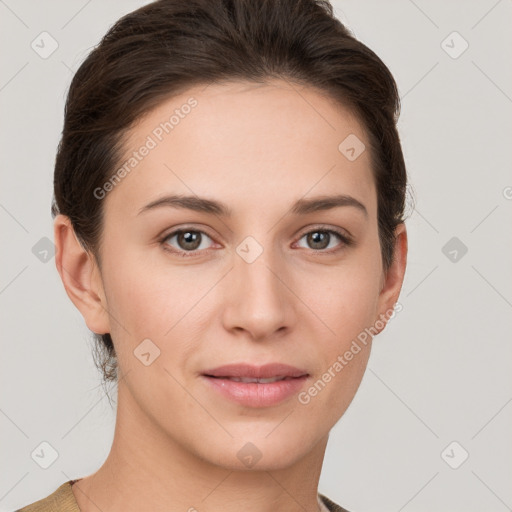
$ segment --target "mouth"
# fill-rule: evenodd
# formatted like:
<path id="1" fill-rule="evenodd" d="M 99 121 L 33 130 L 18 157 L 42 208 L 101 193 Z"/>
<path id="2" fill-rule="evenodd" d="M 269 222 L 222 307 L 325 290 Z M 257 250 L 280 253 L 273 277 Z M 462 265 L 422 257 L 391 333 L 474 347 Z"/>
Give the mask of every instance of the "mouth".
<path id="1" fill-rule="evenodd" d="M 267 407 L 277 405 L 299 392 L 310 375 L 307 371 L 291 366 L 279 363 L 273 363 L 258 367 L 247 364 L 237 364 L 227 365 L 205 371 L 201 375 L 209 384 L 210 388 L 219 393 L 223 397 L 247 407 Z"/>
<path id="2" fill-rule="evenodd" d="M 254 381 L 263 381 L 266 379 L 284 379 L 301 377 L 308 374 L 307 371 L 293 366 L 281 363 L 271 363 L 260 366 L 257 366 L 246 363 L 232 364 L 225 365 L 204 371 L 203 375 L 211 377 L 231 379 L 237 378 L 244 379 L 254 379 Z"/>
<path id="3" fill-rule="evenodd" d="M 229 380 L 234 382 L 253 383 L 260 383 L 264 384 L 271 383 L 283 380 L 289 380 L 294 379 L 299 377 L 278 376 L 274 377 L 264 378 L 239 377 L 235 377 L 223 376 L 221 377 L 205 374 L 205 376 L 217 379 L 224 379 Z"/>

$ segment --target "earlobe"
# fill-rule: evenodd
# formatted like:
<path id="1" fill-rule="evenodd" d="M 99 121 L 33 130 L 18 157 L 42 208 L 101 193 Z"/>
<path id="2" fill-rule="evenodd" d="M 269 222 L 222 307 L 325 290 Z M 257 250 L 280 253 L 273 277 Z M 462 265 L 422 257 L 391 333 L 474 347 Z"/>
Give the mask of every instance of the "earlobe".
<path id="1" fill-rule="evenodd" d="M 96 261 L 92 254 L 82 247 L 67 216 L 60 214 L 54 219 L 54 237 L 56 249 L 55 260 L 56 266 L 68 296 L 83 316 L 88 328 L 95 333 L 100 334 L 110 332 L 109 318 L 102 280 Z"/>
<path id="2" fill-rule="evenodd" d="M 407 260 L 408 242 L 405 224 L 401 223 L 395 228 L 395 243 L 392 263 L 389 268 L 384 277 L 382 286 L 379 297 L 379 305 L 378 310 L 379 318 L 386 323 L 393 311 L 394 307 L 398 300 L 402 286 L 405 274 Z M 385 328 L 385 324 L 379 331 L 380 332 Z"/>

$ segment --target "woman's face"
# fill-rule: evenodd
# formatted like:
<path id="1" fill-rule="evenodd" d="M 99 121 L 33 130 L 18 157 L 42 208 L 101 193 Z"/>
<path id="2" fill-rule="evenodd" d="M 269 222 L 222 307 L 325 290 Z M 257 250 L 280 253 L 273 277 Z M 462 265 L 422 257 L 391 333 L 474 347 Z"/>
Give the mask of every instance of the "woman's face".
<path id="1" fill-rule="evenodd" d="M 241 469 L 257 462 L 259 468 L 274 469 L 289 466 L 326 441 L 329 431 L 351 403 L 364 373 L 370 351 L 370 332 L 380 331 L 396 303 L 403 276 L 403 268 L 396 268 L 387 280 L 382 266 L 377 221 L 377 198 L 365 131 L 353 116 L 317 91 L 276 80 L 265 86 L 236 82 L 192 88 L 155 108 L 132 130 L 117 178 L 96 194 L 105 207 L 101 251 L 101 301 L 108 315 L 81 309 L 91 330 L 112 333 L 122 378 L 119 386 L 120 406 L 130 410 L 124 429 L 133 434 L 144 425 L 144 434 L 158 436 L 215 465 Z M 237 377 L 259 377 L 288 377 L 280 382 L 236 382 Z M 261 366 L 280 363 L 295 368 L 267 368 L 268 373 L 258 373 Z M 236 367 L 216 370 L 228 364 Z"/>

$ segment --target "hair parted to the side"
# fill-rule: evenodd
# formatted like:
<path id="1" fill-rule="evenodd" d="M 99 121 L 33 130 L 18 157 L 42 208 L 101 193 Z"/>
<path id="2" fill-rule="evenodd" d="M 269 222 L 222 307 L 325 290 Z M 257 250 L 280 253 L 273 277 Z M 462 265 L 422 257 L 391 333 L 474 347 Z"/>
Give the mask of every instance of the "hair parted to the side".
<path id="1" fill-rule="evenodd" d="M 335 16 L 331 4 L 325 0 L 157 0 L 120 18 L 91 52 L 74 75 L 67 96 L 63 130 L 56 157 L 54 179 L 53 217 L 60 213 L 68 216 L 80 242 L 96 259 L 101 268 L 100 250 L 102 229 L 103 203 L 93 193 L 116 173 L 122 154 L 124 137 L 133 123 L 164 100 L 185 91 L 191 86 L 231 80 L 248 80 L 263 83 L 272 78 L 283 78 L 292 83 L 316 87 L 355 114 L 366 130 L 378 198 L 378 223 L 383 265 L 385 269 L 389 268 L 393 257 L 395 227 L 403 221 L 407 181 L 404 159 L 396 125 L 400 111 L 400 102 L 396 84 L 390 71 L 377 55 L 357 39 Z M 104 382 L 117 380 L 117 361 L 111 335 L 95 334 L 97 349 L 94 361 L 103 374 Z"/>

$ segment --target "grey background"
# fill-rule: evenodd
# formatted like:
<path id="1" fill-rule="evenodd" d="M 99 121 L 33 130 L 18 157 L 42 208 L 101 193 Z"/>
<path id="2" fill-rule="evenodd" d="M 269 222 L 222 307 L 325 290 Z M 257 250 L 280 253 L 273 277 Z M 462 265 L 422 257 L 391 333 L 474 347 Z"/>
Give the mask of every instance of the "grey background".
<path id="1" fill-rule="evenodd" d="M 375 340 L 369 366 L 355 400 L 331 433 L 319 490 L 351 511 L 512 511 L 512 350 L 511 345 L 512 309 L 512 152 L 512 4 L 511 0 L 452 1 L 333 1 L 337 16 L 389 66 L 399 85 L 403 105 L 399 128 L 417 207 L 407 221 L 410 244 L 408 267 L 400 302 L 404 308 Z M 44 256 L 45 238 L 53 239 L 50 205 L 55 152 L 62 127 L 64 99 L 72 74 L 113 22 L 146 1 L 46 1 L 0 0 L 0 44 L 1 165 L 0 220 L 2 231 L 0 306 L 2 341 L 0 418 L 1 436 L 0 511 L 8 511 L 46 496 L 64 481 L 94 472 L 107 456 L 113 436 L 114 415 L 92 360 L 89 331 L 64 291 L 51 252 Z M 58 459 L 47 469 L 42 469 L 30 455 L 45 440 L 58 451 Z M 30 45 L 45 30 L 59 43 L 56 51 L 44 60 Z M 456 31 L 469 43 L 468 49 L 456 58 L 451 57 L 463 48 L 463 40 L 450 34 Z M 466 450 L 470 457 L 455 470 L 447 464 L 459 465 Z"/>

